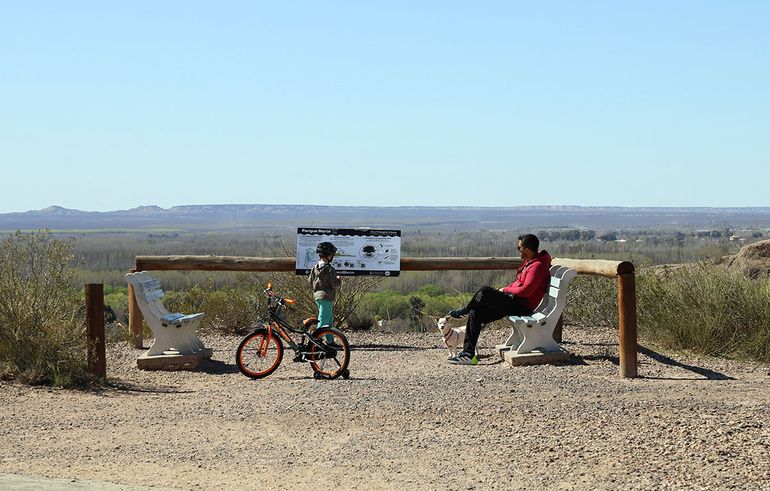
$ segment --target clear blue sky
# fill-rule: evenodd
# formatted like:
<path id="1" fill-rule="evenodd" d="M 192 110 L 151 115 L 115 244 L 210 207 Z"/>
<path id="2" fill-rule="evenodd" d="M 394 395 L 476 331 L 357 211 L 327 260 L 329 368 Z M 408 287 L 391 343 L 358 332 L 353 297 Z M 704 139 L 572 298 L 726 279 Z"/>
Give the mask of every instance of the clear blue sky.
<path id="1" fill-rule="evenodd" d="M 0 0 L 0 213 L 44 208 L 52 204 L 84 210 L 115 210 L 147 205 L 250 203 L 298 203 L 340 205 L 513 206 L 530 204 L 646 206 L 770 206 L 770 1 L 753 1 L 367 2 L 227 2 L 160 1 L 109 2 Z"/>

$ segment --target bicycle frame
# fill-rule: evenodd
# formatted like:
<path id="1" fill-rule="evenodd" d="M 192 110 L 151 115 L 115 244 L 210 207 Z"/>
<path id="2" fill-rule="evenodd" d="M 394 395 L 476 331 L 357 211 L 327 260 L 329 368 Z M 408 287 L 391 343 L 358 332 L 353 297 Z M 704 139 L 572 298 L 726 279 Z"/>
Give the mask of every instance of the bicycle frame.
<path id="1" fill-rule="evenodd" d="M 297 354 L 302 353 L 302 344 L 315 345 L 321 350 L 316 356 L 322 357 L 325 351 L 325 347 L 317 343 L 310 335 L 311 331 L 303 329 L 297 329 L 279 315 L 278 312 L 285 303 L 295 303 L 295 301 L 283 298 L 274 294 L 270 287 L 264 291 L 268 296 L 268 314 L 266 318 L 264 327 L 268 330 L 268 335 L 264 340 L 258 351 L 264 354 L 267 349 L 268 341 L 273 331 L 277 332 L 280 338 Z M 289 333 L 301 335 L 300 343 L 295 342 Z"/>
<path id="2" fill-rule="evenodd" d="M 253 332 L 244 337 L 236 351 L 236 363 L 240 372 L 253 379 L 262 378 L 269 375 L 278 368 L 283 358 L 283 354 L 286 349 L 290 349 L 296 354 L 292 362 L 308 362 L 313 370 L 313 377 L 317 379 L 334 379 L 338 377 L 349 378 L 350 374 L 348 367 L 350 356 L 350 348 L 347 339 L 340 330 L 327 326 L 317 327 L 318 319 L 312 318 L 303 321 L 301 326 L 292 324 L 279 314 L 284 305 L 296 304 L 295 300 L 281 297 L 272 291 L 272 286 L 269 282 L 264 292 L 268 298 L 267 312 L 259 318 Z M 301 336 L 297 343 L 295 335 Z M 325 361 L 332 360 L 332 364 Z"/>
<path id="3" fill-rule="evenodd" d="M 296 329 L 285 320 L 271 311 L 264 328 L 268 329 L 268 335 L 265 339 L 269 339 L 270 334 L 275 331 L 279 336 L 289 347 L 295 351 L 299 351 L 301 343 L 296 343 L 289 333 L 296 334 L 300 334 L 309 339 L 310 339 L 308 333 L 303 330 Z"/>

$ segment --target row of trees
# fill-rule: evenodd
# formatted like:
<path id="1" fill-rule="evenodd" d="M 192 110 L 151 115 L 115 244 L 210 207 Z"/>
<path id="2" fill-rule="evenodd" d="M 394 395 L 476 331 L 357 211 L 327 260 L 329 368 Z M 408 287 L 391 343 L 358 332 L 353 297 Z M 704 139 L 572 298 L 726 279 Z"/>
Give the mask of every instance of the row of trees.
<path id="1" fill-rule="evenodd" d="M 136 255 L 209 255 L 262 256 L 294 256 L 296 237 L 289 233 L 284 234 L 268 233 L 260 235 L 233 233 L 182 233 L 166 236 L 148 233 L 134 232 L 118 234 L 89 234 L 64 238 L 71 243 L 79 263 L 78 269 L 84 279 L 105 278 L 103 283 L 117 285 L 123 283 L 122 276 L 133 266 Z M 593 230 L 562 229 L 538 231 L 542 246 L 554 255 L 578 258 L 601 258 L 630 260 L 640 266 L 680 262 L 688 262 L 736 253 L 740 245 L 721 234 L 702 236 L 696 230 L 668 231 L 635 230 L 599 233 Z M 519 231 L 432 232 L 404 231 L 402 238 L 402 255 L 408 257 L 452 256 L 503 257 L 518 255 L 515 247 Z M 450 290 L 467 291 L 469 284 L 492 283 L 502 280 L 497 273 L 470 274 L 463 272 L 458 274 L 422 275 L 409 274 L 401 278 L 388 281 L 387 287 L 400 291 L 414 290 L 425 284 L 439 284 Z M 196 273 L 169 275 L 174 288 L 189 287 L 201 282 L 204 276 Z M 214 276 L 215 283 L 221 285 L 233 282 L 234 274 Z M 628 237 L 627 242 L 615 242 L 618 237 Z M 744 244 L 762 237 L 750 237 Z"/>

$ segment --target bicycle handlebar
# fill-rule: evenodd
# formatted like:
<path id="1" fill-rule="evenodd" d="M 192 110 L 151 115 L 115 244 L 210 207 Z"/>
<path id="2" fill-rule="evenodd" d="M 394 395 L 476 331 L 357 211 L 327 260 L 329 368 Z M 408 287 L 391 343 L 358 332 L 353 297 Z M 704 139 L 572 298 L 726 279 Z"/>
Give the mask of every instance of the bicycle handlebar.
<path id="1" fill-rule="evenodd" d="M 278 305 L 282 305 L 286 304 L 293 305 L 298 302 L 294 299 L 282 297 L 273 292 L 271 283 L 269 283 L 267 288 L 263 290 L 266 295 L 270 298 L 274 298 Z"/>

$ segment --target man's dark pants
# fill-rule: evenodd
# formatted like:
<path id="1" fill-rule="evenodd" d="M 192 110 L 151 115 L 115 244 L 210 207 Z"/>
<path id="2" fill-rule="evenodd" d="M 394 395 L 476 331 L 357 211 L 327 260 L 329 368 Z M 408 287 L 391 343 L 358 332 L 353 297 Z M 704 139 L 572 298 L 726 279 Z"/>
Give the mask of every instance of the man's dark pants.
<path id="1" fill-rule="evenodd" d="M 526 298 L 512 296 L 488 286 L 484 286 L 477 290 L 467 307 L 469 311 L 463 349 L 464 353 L 471 356 L 475 354 L 476 347 L 481 330 L 486 324 L 510 315 L 530 315 L 533 311 L 528 307 Z"/>

